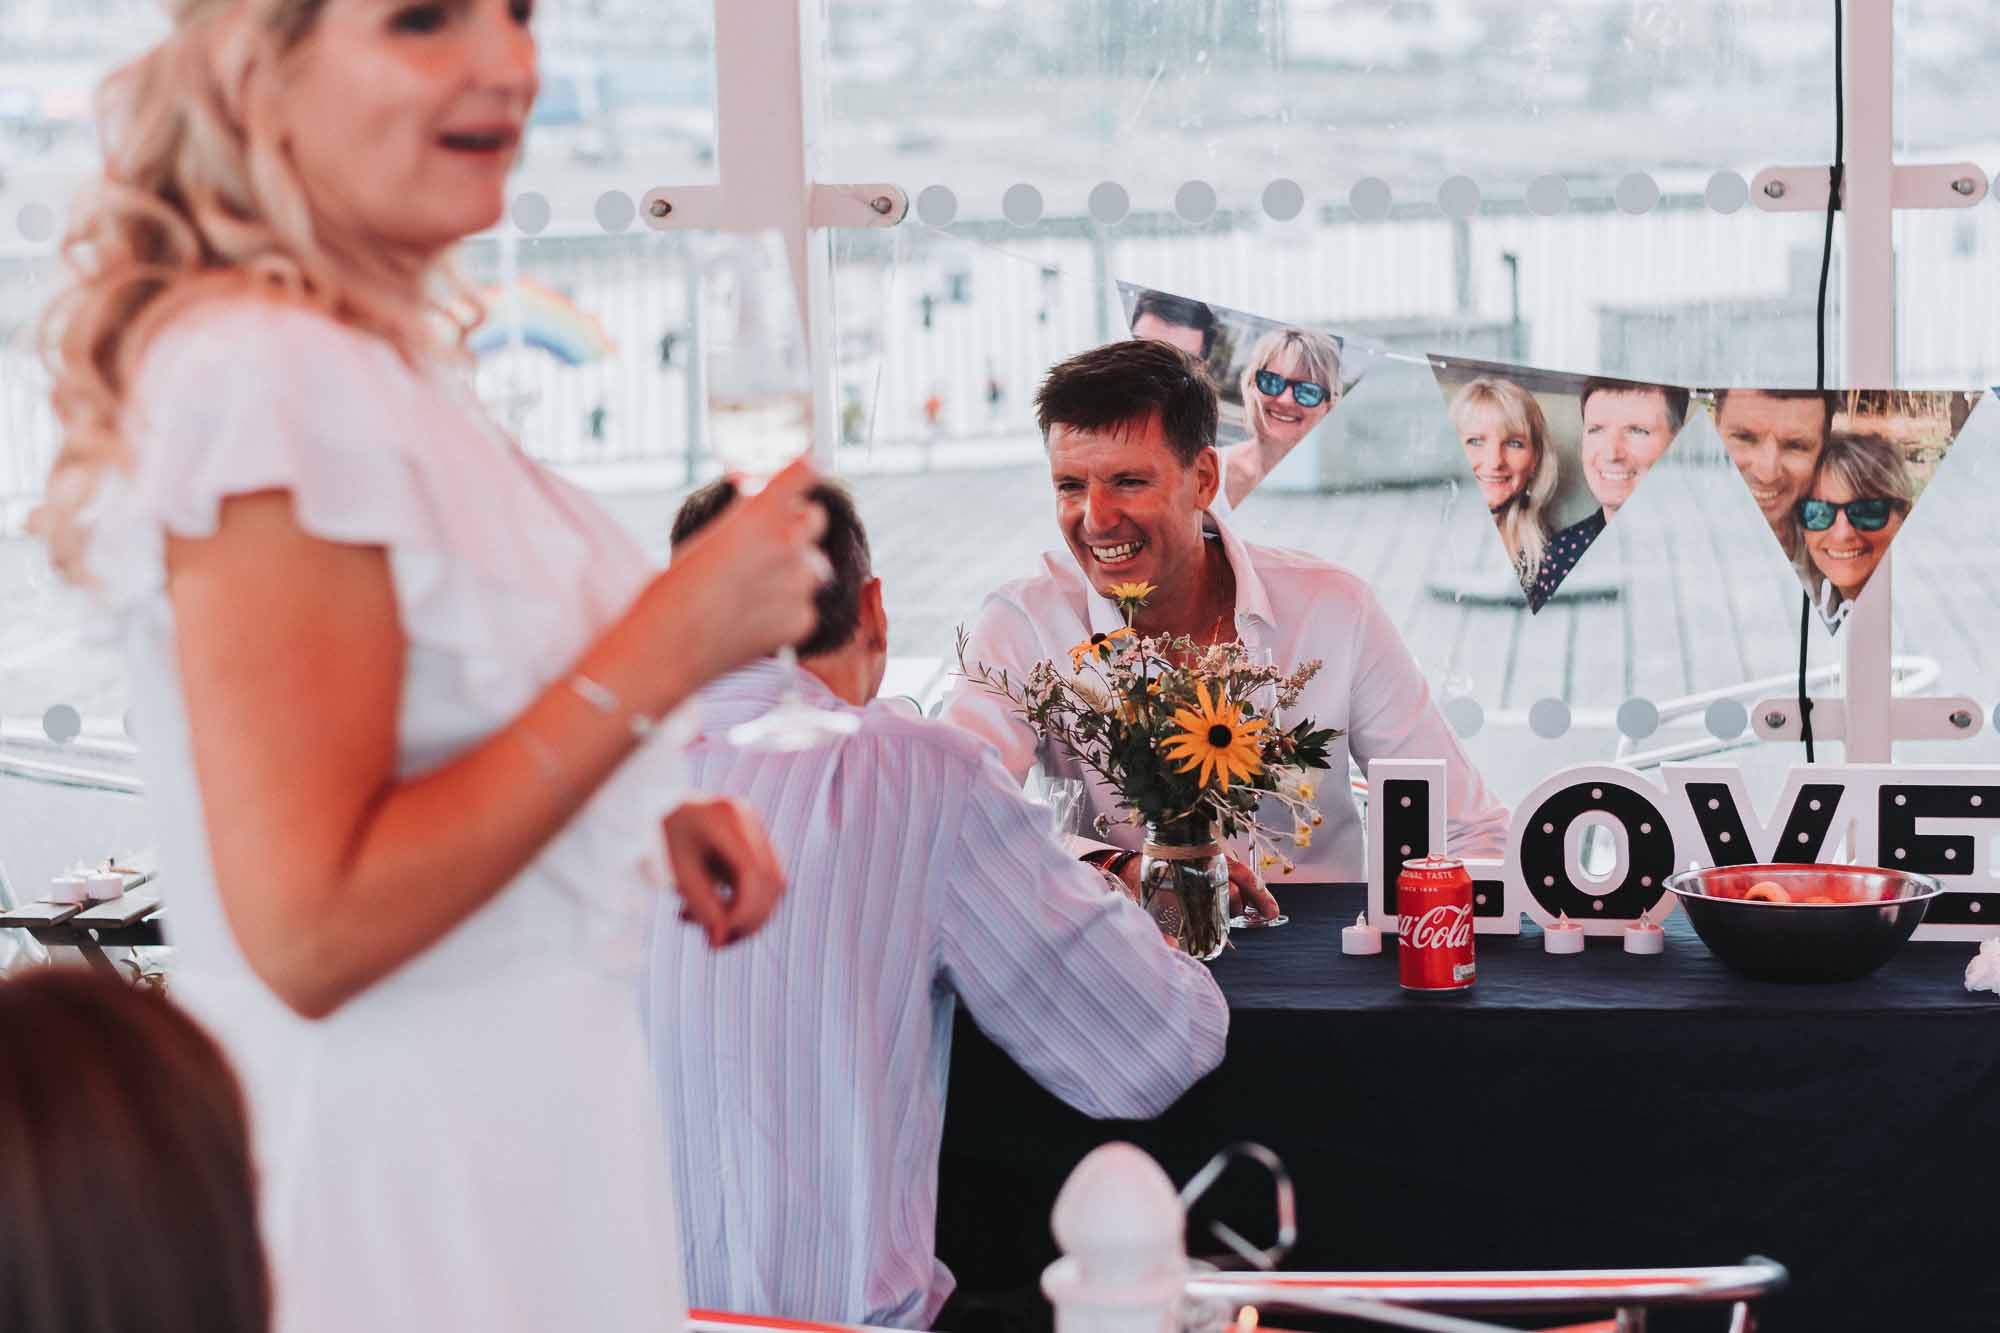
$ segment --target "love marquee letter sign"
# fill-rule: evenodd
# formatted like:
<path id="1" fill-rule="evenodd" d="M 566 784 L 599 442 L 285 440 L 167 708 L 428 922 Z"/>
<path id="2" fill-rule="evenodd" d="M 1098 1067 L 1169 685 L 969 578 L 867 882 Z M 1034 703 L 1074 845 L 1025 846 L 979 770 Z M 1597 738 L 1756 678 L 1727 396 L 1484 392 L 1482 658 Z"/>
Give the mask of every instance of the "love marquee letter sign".
<path id="1" fill-rule="evenodd" d="M 1591 934 L 1615 934 L 1644 911 L 1659 921 L 1675 906 L 1664 882 L 1675 870 L 1701 865 L 1812 863 L 1853 848 L 1848 860 L 1935 875 L 1946 891 L 1933 901 L 1915 938 L 1972 941 L 2000 935 L 2000 882 L 1990 851 L 2000 832 L 2000 766 L 1823 765 L 1794 767 L 1769 817 L 1756 810 L 1737 767 L 1669 764 L 1663 767 L 1664 788 L 1629 770 L 1600 764 L 1564 768 L 1543 781 L 1516 807 L 1503 860 L 1465 859 L 1474 884 L 1474 927 L 1480 933 L 1519 934 L 1523 912 L 1544 927 L 1563 913 Z M 1380 760 L 1369 765 L 1369 916 L 1388 931 L 1396 925 L 1396 879 L 1403 860 L 1445 848 L 1445 763 L 1431 760 Z M 1594 827 L 1610 840 L 1611 860 L 1594 873 L 1584 864 L 1583 843 Z"/>

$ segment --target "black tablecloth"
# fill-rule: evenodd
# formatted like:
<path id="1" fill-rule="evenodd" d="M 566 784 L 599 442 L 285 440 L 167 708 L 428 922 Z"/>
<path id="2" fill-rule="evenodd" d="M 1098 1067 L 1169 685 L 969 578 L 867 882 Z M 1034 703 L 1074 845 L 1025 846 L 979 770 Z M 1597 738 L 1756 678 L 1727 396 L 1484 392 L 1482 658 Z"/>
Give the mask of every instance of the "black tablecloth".
<path id="1" fill-rule="evenodd" d="M 1793 1287 L 1765 1306 L 1769 1330 L 1993 1329 L 2000 1321 L 2000 1230 L 1992 1219 L 2000 1175 L 2000 998 L 1962 989 L 1972 944 L 1910 944 L 1875 977 L 1841 986 L 1794 987 L 1744 981 L 1720 967 L 1677 912 L 1662 957 L 1626 956 L 1616 939 L 1593 940 L 1582 956 L 1544 955 L 1539 931 L 1477 940 L 1478 985 L 1452 998 L 1408 996 L 1398 988 L 1394 941 L 1376 958 L 1343 957 L 1338 938 L 1363 901 L 1356 886 L 1295 886 L 1280 894 L 1290 926 L 1233 935 L 1235 947 L 1212 965 L 1233 1013 L 1225 1063 L 1156 1122 L 1090 1122 L 1046 1094 L 960 1015 L 940 1181 L 939 1252 L 969 1292 L 1028 1287 L 1054 1255 L 1047 1222 L 1057 1187 L 1091 1146 L 1122 1137 L 1148 1149 L 1182 1182 L 1218 1148 L 1239 1138 L 1262 1142 L 1282 1155 L 1298 1183 L 1299 1242 L 1286 1267 L 1302 1269 L 1471 1269 L 1721 1264 L 1763 1253 L 1789 1266 Z M 1268 1184 L 1250 1180 L 1218 1201 L 1229 1217 L 1268 1227 Z M 1220 1248 L 1191 1229 L 1196 1254 Z"/>

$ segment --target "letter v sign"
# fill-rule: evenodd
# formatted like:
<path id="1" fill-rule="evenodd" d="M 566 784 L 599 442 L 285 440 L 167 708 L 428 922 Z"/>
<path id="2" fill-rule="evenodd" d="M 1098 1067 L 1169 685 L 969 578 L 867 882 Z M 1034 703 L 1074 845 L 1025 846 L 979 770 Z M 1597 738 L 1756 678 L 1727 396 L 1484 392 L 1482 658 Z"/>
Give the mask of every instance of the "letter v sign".
<path id="1" fill-rule="evenodd" d="M 1667 764 L 1661 772 L 1670 790 L 1681 798 L 1679 803 L 1715 866 L 1766 863 L 1815 863 L 1825 859 L 1830 836 L 1839 820 L 1855 818 L 1856 811 L 1848 808 L 1851 774 L 1831 766 L 1792 769 L 1773 813 L 1784 820 L 1782 830 L 1763 820 L 1746 792 L 1740 768 Z"/>

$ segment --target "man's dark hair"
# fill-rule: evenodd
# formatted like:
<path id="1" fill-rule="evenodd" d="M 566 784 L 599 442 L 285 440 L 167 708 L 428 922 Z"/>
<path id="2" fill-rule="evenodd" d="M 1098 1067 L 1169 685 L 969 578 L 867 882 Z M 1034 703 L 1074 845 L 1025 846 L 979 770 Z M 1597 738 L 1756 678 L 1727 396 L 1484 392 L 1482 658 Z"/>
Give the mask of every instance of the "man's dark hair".
<path id="1" fill-rule="evenodd" d="M 1203 364 L 1179 348 L 1161 341 L 1134 339 L 1107 344 L 1064 360 L 1047 373 L 1036 395 L 1037 420 L 1045 441 L 1056 424 L 1089 433 L 1136 427 L 1158 413 L 1167 445 L 1184 466 L 1192 466 L 1203 450 L 1213 447 L 1217 433 L 1219 406 L 1217 391 Z"/>
<path id="2" fill-rule="evenodd" d="M 1147 290 L 1141 292 L 1136 299 L 1131 318 L 1134 327 L 1142 316 L 1151 315 L 1167 324 L 1197 330 L 1202 334 L 1202 357 L 1205 362 L 1212 354 L 1220 325 L 1214 312 L 1206 303 L 1157 291 Z"/>
<path id="3" fill-rule="evenodd" d="M 1672 433 L 1677 435 L 1684 425 L 1690 400 L 1690 390 L 1680 387 L 1593 377 L 1585 380 L 1579 394 L 1578 409 L 1580 414 L 1592 395 L 1599 392 L 1628 394 L 1657 393 L 1663 397 Z"/>
<path id="4" fill-rule="evenodd" d="M 847 645 L 859 628 L 862 588 L 872 576 L 872 562 L 867 536 L 850 493 L 838 483 L 824 481 L 812 487 L 808 496 L 824 508 L 828 523 L 818 543 L 833 569 L 832 579 L 815 593 L 816 623 L 811 633 L 795 647 L 801 659 L 822 655 Z M 697 489 L 686 498 L 672 523 L 671 542 L 676 549 L 723 513 L 738 497 L 734 481 L 724 478 Z"/>
<path id="5" fill-rule="evenodd" d="M 1716 389 L 1713 394 L 1718 428 L 1724 403 L 1732 392 L 1747 392 L 1778 399 L 1797 400 L 1815 399 L 1821 404 L 1823 412 L 1822 443 L 1831 436 L 1836 409 L 1836 399 L 1833 393 L 1816 390 L 1792 389 Z"/>

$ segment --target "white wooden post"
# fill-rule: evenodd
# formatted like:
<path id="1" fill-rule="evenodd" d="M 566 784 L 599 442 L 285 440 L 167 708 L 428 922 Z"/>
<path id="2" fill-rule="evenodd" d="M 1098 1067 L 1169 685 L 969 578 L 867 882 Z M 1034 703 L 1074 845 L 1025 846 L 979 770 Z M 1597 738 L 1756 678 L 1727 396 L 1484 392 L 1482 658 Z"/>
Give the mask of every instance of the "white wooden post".
<path id="1" fill-rule="evenodd" d="M 1894 386 L 1894 216 L 1898 209 L 1965 208 L 1985 197 L 1987 176 L 1973 163 L 1898 165 L 1894 160 L 1893 0 L 1845 0 L 1844 63 L 1845 116 L 1841 338 L 1843 357 L 1840 377 L 1847 388 L 1884 389 Z M 1847 762 L 1891 762 L 1896 739 L 1969 738 L 1980 730 L 1978 702 L 1958 695 L 1893 700 L 1893 555 L 1886 554 L 1840 630 L 1845 659 L 1844 699 L 1821 701 L 1813 711 L 1816 737 L 1844 741 Z M 1757 174 L 1752 199 L 1764 211 L 1825 211 L 1829 185 L 1826 165 L 1773 167 Z M 1767 740 L 1798 739 L 1799 727 L 1793 699 L 1760 700 L 1752 715 L 1757 734 Z"/>
<path id="2" fill-rule="evenodd" d="M 839 436 L 830 250 L 825 228 L 895 225 L 907 212 L 907 198 L 890 183 L 824 185 L 814 183 L 823 49 L 818 37 L 822 0 L 714 0 L 718 186 L 657 186 L 642 197 L 641 217 L 655 229 L 778 230 L 786 241 L 814 369 L 814 457 L 821 469 L 832 470 Z"/>
<path id="3" fill-rule="evenodd" d="M 1178 1316 L 1187 1277 L 1184 1210 L 1170 1179 L 1151 1157 L 1129 1143 L 1103 1144 L 1085 1157 L 1067 1179 L 1052 1210 L 1052 1231 L 1063 1256 L 1043 1272 L 1042 1289 L 1054 1308 L 1055 1333 L 1178 1333 Z"/>
<path id="4" fill-rule="evenodd" d="M 1894 384 L 1894 286 L 1893 113 L 1894 91 L 1893 0 L 1847 0 L 1845 43 L 1846 142 L 1843 199 L 1844 248 L 1842 330 L 1844 382 L 1851 387 L 1888 388 Z M 1891 762 L 1894 736 L 1891 729 L 1893 550 L 1882 561 L 1844 624 L 1846 728 L 1844 755 L 1848 762 Z"/>

